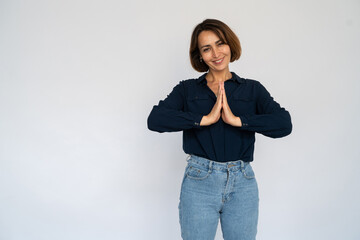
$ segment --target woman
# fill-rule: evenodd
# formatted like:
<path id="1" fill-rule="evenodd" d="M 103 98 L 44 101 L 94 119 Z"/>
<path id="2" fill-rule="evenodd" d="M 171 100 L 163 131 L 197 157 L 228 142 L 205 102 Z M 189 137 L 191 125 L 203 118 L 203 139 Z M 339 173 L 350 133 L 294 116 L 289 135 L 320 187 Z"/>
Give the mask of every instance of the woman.
<path id="1" fill-rule="evenodd" d="M 205 240 L 214 239 L 216 232 L 218 221 L 220 219 L 224 240 L 242 240 L 255 239 L 257 230 L 258 212 L 258 189 L 256 180 L 250 164 L 253 160 L 255 132 L 274 138 L 283 137 L 291 133 L 292 127 L 290 114 L 276 102 L 272 98 L 268 92 L 258 81 L 242 78 L 229 70 L 229 63 L 239 59 L 241 52 L 241 47 L 238 38 L 228 26 L 222 22 L 214 19 L 207 19 L 196 26 L 192 34 L 190 49 L 191 64 L 196 71 L 207 72 L 198 78 L 181 81 L 166 98 L 153 108 L 148 118 L 148 128 L 153 131 L 164 132 L 183 131 L 183 149 L 189 156 L 181 188 L 179 208 L 180 221 L 182 238 L 186 240 Z"/>

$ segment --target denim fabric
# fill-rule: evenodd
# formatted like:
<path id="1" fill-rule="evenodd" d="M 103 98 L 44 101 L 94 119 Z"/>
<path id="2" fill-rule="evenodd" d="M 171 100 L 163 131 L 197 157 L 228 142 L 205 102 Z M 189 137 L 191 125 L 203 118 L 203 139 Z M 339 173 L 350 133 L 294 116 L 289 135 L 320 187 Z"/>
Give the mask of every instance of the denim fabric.
<path id="1" fill-rule="evenodd" d="M 179 208 L 179 213 L 181 229 L 181 235 L 184 240 L 214 240 L 219 219 L 221 224 L 222 233 L 225 240 L 254 240 L 257 232 L 258 212 L 258 188 L 254 173 L 250 163 L 239 160 L 225 163 L 212 161 L 198 156 L 191 155 L 189 159 L 186 167 L 181 189 Z"/>

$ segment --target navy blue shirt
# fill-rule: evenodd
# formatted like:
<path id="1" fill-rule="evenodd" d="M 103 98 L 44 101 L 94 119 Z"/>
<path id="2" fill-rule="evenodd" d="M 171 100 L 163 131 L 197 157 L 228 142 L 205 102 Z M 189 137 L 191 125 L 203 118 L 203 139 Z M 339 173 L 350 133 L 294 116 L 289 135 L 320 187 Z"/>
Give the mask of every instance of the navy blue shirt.
<path id="1" fill-rule="evenodd" d="M 207 126 L 200 126 L 202 117 L 210 113 L 216 101 L 216 96 L 207 85 L 206 73 L 201 76 L 197 79 L 192 79 L 181 81 L 165 99 L 160 101 L 158 105 L 154 106 L 148 118 L 148 129 L 159 132 L 168 132 L 183 131 L 183 150 L 188 154 L 192 154 L 206 158 L 214 161 L 223 162 L 241 160 L 248 162 L 253 161 L 253 157 L 255 138 L 255 131 L 269 137 L 276 138 L 284 137 L 292 132 L 292 126 L 290 114 L 274 100 L 269 93 L 258 81 L 241 78 L 232 72 L 232 78 L 228 80 L 224 83 L 228 103 L 233 114 L 241 119 L 242 123 L 242 127 L 235 127 L 225 123 L 221 118 L 214 124 Z"/>

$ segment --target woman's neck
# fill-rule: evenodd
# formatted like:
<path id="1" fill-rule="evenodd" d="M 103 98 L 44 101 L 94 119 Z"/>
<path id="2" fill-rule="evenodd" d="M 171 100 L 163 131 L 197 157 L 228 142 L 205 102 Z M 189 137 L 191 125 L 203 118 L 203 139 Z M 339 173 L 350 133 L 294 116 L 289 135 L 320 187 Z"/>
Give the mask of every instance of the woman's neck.
<path id="1" fill-rule="evenodd" d="M 227 70 L 226 70 L 219 72 L 209 71 L 206 76 L 206 80 L 209 82 L 213 83 L 224 82 L 229 79 L 231 79 L 232 75 L 228 68 Z"/>

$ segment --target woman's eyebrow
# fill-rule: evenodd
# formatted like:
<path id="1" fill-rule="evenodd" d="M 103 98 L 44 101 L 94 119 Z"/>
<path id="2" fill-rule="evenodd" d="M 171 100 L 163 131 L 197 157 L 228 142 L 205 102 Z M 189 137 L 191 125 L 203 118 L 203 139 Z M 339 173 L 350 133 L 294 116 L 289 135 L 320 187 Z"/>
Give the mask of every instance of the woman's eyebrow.
<path id="1" fill-rule="evenodd" d="M 201 46 L 200 49 L 204 48 L 205 47 L 210 47 L 209 43 L 208 45 Z"/>
<path id="2" fill-rule="evenodd" d="M 204 48 L 205 47 L 210 47 L 210 44 L 206 44 L 208 45 L 201 46 L 200 49 Z M 217 44 L 223 41 L 220 39 L 216 41 L 215 44 Z"/>

